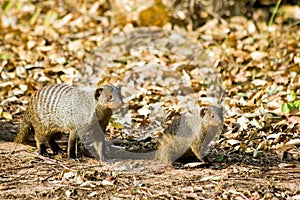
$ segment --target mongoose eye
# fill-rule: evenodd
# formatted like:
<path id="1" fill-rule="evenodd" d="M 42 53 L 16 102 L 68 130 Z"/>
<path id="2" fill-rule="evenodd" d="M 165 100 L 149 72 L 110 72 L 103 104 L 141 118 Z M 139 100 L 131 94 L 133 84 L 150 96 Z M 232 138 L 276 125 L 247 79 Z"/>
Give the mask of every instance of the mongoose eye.
<path id="1" fill-rule="evenodd" d="M 108 98 L 109 101 L 113 100 L 113 95 L 110 95 Z"/>

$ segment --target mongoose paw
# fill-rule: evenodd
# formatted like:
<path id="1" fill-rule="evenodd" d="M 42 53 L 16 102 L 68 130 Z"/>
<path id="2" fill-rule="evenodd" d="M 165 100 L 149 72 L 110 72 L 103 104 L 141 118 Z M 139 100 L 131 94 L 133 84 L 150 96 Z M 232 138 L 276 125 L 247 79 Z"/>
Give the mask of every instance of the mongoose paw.
<path id="1" fill-rule="evenodd" d="M 69 157 L 70 159 L 76 161 L 77 162 L 81 162 L 82 160 L 82 158 L 80 157 Z"/>
<path id="2" fill-rule="evenodd" d="M 108 164 L 112 162 L 112 158 L 111 160 L 110 157 L 107 157 L 103 155 L 99 156 L 99 155 L 96 157 L 94 158 L 101 163 L 107 163 Z"/>
<path id="3" fill-rule="evenodd" d="M 103 156 L 98 159 L 100 162 L 108 162 L 109 160 L 109 159 Z"/>
<path id="4" fill-rule="evenodd" d="M 46 151 L 44 152 L 39 152 L 39 155 L 47 157 L 50 157 L 50 154 Z"/>
<path id="5" fill-rule="evenodd" d="M 77 162 L 82 162 L 82 158 L 80 157 L 76 158 L 73 160 Z"/>
<path id="6" fill-rule="evenodd" d="M 65 152 L 60 148 L 58 149 L 54 150 L 56 151 L 51 150 L 53 151 L 53 155 L 62 154 Z"/>
<path id="7" fill-rule="evenodd" d="M 204 163 L 202 164 L 210 164 L 210 162 L 207 157 L 204 157 L 199 160 L 202 162 Z"/>

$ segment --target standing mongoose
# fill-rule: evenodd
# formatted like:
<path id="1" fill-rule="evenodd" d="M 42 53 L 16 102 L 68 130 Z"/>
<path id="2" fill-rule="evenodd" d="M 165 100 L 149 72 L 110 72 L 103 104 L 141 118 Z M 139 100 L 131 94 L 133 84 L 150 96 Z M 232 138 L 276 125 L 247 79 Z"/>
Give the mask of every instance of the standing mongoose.
<path id="1" fill-rule="evenodd" d="M 165 129 L 165 133 L 162 137 L 161 143 L 159 148 L 156 154 L 156 159 L 161 162 L 165 163 L 169 163 L 173 162 L 179 158 L 187 156 L 192 152 L 199 160 L 204 161 L 203 157 L 204 158 L 207 154 L 207 150 L 211 143 L 219 132 L 222 126 L 223 122 L 223 118 L 222 109 L 216 106 L 207 106 L 201 108 L 199 116 L 190 116 L 182 115 L 176 119 Z"/>
<path id="2" fill-rule="evenodd" d="M 102 160 L 105 159 L 105 143 L 104 132 L 112 114 L 112 109 L 116 109 L 121 107 L 123 103 L 120 88 L 109 85 L 104 85 L 97 88 L 80 88 L 76 86 L 70 86 L 63 84 L 55 84 L 46 86 L 40 90 L 36 91 L 31 98 L 27 109 L 24 115 L 24 121 L 16 138 L 16 142 L 21 143 L 26 143 L 30 135 L 34 135 L 39 154 L 43 155 L 47 155 L 46 144 L 48 143 L 54 154 L 61 150 L 55 140 L 59 139 L 63 133 L 69 133 L 68 148 L 68 158 L 76 158 L 76 141 L 79 137 L 84 144 L 90 145 L 96 150 L 98 159 Z"/>

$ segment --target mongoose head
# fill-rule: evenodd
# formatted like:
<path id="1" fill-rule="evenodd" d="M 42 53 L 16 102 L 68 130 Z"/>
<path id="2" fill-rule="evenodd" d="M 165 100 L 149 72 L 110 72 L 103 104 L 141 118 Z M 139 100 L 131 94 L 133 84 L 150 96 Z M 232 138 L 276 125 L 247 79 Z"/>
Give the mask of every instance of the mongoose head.
<path id="1" fill-rule="evenodd" d="M 120 108 L 123 104 L 122 96 L 120 87 L 117 87 L 109 85 L 105 85 L 98 87 L 95 92 L 95 98 L 97 102 L 98 103 L 102 106 L 107 107 L 111 109 L 116 109 Z"/>
<path id="2" fill-rule="evenodd" d="M 200 109 L 200 115 L 201 117 L 207 125 L 215 126 L 219 126 L 222 125 L 224 120 L 223 117 L 222 109 L 216 106 L 206 106 Z"/>

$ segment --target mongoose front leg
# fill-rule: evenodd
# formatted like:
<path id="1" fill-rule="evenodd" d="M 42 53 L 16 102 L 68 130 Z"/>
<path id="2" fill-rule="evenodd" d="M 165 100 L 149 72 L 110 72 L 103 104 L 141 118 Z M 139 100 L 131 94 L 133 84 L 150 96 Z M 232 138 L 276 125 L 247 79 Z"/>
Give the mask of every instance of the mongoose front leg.
<path id="1" fill-rule="evenodd" d="M 161 163 L 168 164 L 172 162 L 171 153 L 172 155 L 171 146 L 169 145 L 164 145 L 166 146 L 161 146 L 161 148 L 157 151 L 155 159 L 161 162 Z"/>
<path id="2" fill-rule="evenodd" d="M 48 157 L 49 155 L 46 149 L 46 144 L 47 142 L 43 136 L 43 135 L 47 135 L 47 132 L 42 129 L 44 128 L 38 127 L 35 129 L 37 130 L 35 134 L 36 145 L 37 145 L 39 155 L 43 155 Z"/>
<path id="3" fill-rule="evenodd" d="M 94 130 L 92 134 L 92 135 L 94 139 L 94 147 L 96 151 L 97 154 L 97 158 L 102 161 L 105 161 L 106 160 L 105 151 L 105 140 L 103 131 L 102 130 L 99 134 L 99 132 Z"/>
<path id="4" fill-rule="evenodd" d="M 19 133 L 17 135 L 15 139 L 16 142 L 19 143 L 25 144 L 29 144 L 29 138 L 34 137 L 34 130 L 32 125 L 30 121 L 26 115 L 24 116 L 24 120 L 20 127 Z"/>
<path id="5" fill-rule="evenodd" d="M 68 157 L 74 159 L 76 159 L 76 151 L 77 147 L 76 149 L 77 146 L 76 146 L 77 135 L 75 131 L 71 131 L 69 135 L 68 146 Z"/>

